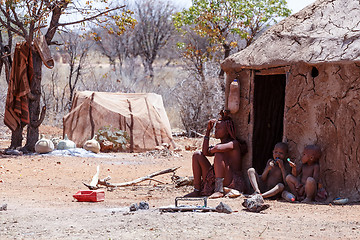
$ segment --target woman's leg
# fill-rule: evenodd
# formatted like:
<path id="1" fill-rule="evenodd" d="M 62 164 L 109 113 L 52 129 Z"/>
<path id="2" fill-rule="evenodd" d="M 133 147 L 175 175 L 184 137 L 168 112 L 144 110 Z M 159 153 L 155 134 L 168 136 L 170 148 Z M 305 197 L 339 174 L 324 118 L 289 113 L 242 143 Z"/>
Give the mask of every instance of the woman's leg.
<path id="1" fill-rule="evenodd" d="M 214 162 L 215 182 L 215 188 L 214 193 L 208 198 L 216 198 L 223 197 L 224 193 L 223 190 L 223 186 L 228 186 L 232 181 L 232 173 L 229 166 L 226 162 L 224 158 L 224 154 L 220 153 L 216 153 L 214 158 Z"/>
<path id="2" fill-rule="evenodd" d="M 193 154 L 192 159 L 192 166 L 194 181 L 194 192 L 184 195 L 187 197 L 193 197 L 200 196 L 201 187 L 202 179 L 205 179 L 208 172 L 211 166 L 211 165 L 207 158 L 200 152 L 198 151 Z"/>

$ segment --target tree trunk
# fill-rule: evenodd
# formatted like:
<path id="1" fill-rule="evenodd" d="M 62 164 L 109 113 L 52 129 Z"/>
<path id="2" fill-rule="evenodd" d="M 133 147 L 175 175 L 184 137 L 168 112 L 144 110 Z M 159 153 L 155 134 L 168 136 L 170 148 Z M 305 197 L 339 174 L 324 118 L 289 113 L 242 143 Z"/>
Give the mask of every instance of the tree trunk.
<path id="1" fill-rule="evenodd" d="M 35 96 L 33 99 L 29 98 L 29 106 L 30 122 L 27 128 L 27 138 L 26 143 L 23 150 L 26 152 L 34 152 L 35 148 L 35 144 L 39 137 L 39 126 L 42 120 L 39 120 L 40 112 L 41 85 L 42 71 L 42 61 L 37 51 L 33 51 L 33 63 L 34 75 L 30 86 L 32 95 Z"/>
<path id="2" fill-rule="evenodd" d="M 220 83 L 221 88 L 224 93 L 225 91 L 225 84 L 224 77 L 225 71 L 224 73 L 223 69 L 220 69 L 219 77 Z M 226 44 L 223 44 L 224 52 L 224 59 L 226 59 L 230 54 L 231 50 L 230 45 Z"/>
<path id="3" fill-rule="evenodd" d="M 15 149 L 22 146 L 22 142 L 23 138 L 22 136 L 23 128 L 22 126 L 18 126 L 18 128 L 14 131 L 12 131 L 11 141 L 11 145 L 10 145 L 9 149 Z"/>

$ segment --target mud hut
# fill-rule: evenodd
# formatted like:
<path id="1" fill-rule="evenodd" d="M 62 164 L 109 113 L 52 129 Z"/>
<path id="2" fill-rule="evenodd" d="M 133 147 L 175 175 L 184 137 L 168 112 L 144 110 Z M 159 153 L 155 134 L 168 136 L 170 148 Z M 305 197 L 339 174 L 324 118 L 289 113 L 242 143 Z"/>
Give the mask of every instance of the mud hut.
<path id="1" fill-rule="evenodd" d="M 254 166 L 258 171 L 262 171 L 271 155 L 274 144 L 279 141 L 288 142 L 291 157 L 298 162 L 305 144 L 318 144 L 322 149 L 323 154 L 320 161 L 321 181 L 329 193 L 329 200 L 336 197 L 347 197 L 354 201 L 360 200 L 360 15 L 360 5 L 358 0 L 319 0 L 270 28 L 251 45 L 245 49 L 232 55 L 222 62 L 222 68 L 226 73 L 226 99 L 228 99 L 230 83 L 237 78 L 240 84 L 240 110 L 232 115 L 237 124 L 237 134 L 248 141 L 249 151 L 243 162 L 244 169 Z"/>

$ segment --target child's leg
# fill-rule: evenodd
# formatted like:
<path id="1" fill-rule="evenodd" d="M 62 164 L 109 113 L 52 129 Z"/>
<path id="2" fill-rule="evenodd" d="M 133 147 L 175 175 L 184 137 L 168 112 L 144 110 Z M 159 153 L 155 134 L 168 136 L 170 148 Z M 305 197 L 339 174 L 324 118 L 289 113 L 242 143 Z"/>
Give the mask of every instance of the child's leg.
<path id="1" fill-rule="evenodd" d="M 300 184 L 300 183 L 297 178 L 290 174 L 288 176 L 287 174 L 286 181 L 289 187 L 292 194 L 294 194 L 297 199 L 299 197 L 297 189 Z"/>
<path id="2" fill-rule="evenodd" d="M 310 177 L 308 177 L 305 184 L 305 191 L 306 197 L 302 202 L 308 203 L 314 200 L 317 190 L 317 184 L 314 178 Z"/>
<path id="3" fill-rule="evenodd" d="M 279 193 L 281 193 L 284 189 L 284 185 L 282 183 L 278 183 L 276 186 L 264 193 L 262 195 L 263 198 L 268 198 L 274 196 Z"/>
<path id="4" fill-rule="evenodd" d="M 247 172 L 248 174 L 249 180 L 255 192 L 254 193 L 260 194 L 261 192 L 258 185 L 259 180 L 259 176 L 254 168 L 249 168 Z"/>

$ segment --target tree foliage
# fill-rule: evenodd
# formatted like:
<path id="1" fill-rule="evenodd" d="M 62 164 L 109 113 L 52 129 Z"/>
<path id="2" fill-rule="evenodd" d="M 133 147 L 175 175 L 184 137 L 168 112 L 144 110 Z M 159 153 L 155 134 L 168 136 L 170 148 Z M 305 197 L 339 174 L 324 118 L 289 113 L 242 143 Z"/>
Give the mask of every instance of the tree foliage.
<path id="1" fill-rule="evenodd" d="M 231 48 L 237 46 L 238 41 L 229 39 L 231 35 L 235 35 L 246 41 L 247 46 L 251 44 L 255 37 L 264 27 L 282 17 L 286 17 L 290 14 L 290 10 L 286 6 L 287 4 L 285 0 L 193 0 L 192 5 L 189 9 L 185 9 L 181 12 L 175 14 L 173 18 L 175 27 L 185 35 L 189 32 L 183 26 L 190 26 L 190 30 L 194 31 L 199 35 L 208 39 L 210 45 L 207 50 L 209 52 L 215 52 L 220 51 L 224 52 L 224 58 L 229 56 Z"/>

